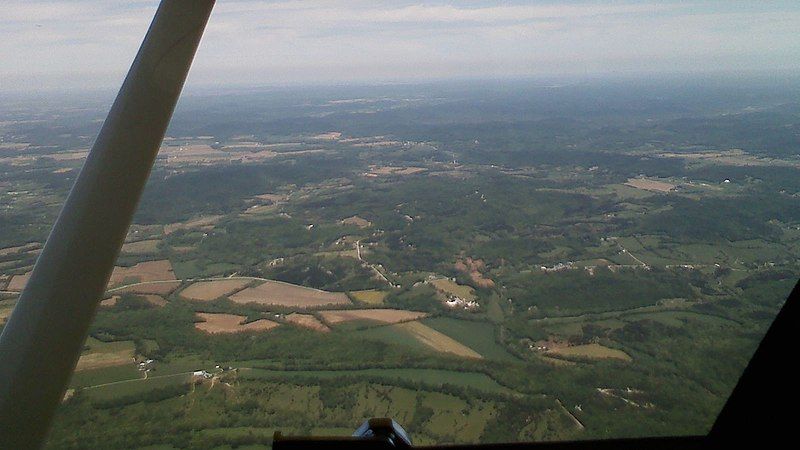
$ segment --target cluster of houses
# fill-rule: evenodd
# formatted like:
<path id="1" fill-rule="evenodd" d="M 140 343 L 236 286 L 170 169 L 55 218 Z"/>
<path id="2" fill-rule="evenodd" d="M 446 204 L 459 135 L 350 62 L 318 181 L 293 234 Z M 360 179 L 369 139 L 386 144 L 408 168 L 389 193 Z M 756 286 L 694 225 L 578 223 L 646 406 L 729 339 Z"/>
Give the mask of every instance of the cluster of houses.
<path id="1" fill-rule="evenodd" d="M 197 370 L 192 373 L 192 377 L 196 379 L 208 379 L 212 378 L 213 375 L 209 372 L 204 370 Z"/>
<path id="2" fill-rule="evenodd" d="M 155 361 L 152 359 L 147 359 L 138 363 L 138 370 L 141 371 L 146 372 L 151 370 L 154 366 Z"/>
<path id="3" fill-rule="evenodd" d="M 535 342 L 527 338 L 523 338 L 520 342 L 522 345 L 527 347 L 529 351 L 545 352 L 550 351 L 550 346 L 549 348 L 550 342 L 541 340 Z"/>
<path id="4" fill-rule="evenodd" d="M 551 267 L 541 266 L 540 269 L 545 272 L 556 272 L 573 269 L 574 265 L 573 261 L 569 261 L 565 263 L 558 263 Z"/>
<path id="5" fill-rule="evenodd" d="M 473 310 L 478 309 L 480 305 L 477 301 L 471 300 L 466 300 L 454 295 L 448 295 L 445 305 L 453 309 L 458 308 L 462 308 L 465 310 Z"/>
<path id="6" fill-rule="evenodd" d="M 224 367 L 220 365 L 216 365 L 215 368 L 218 372 L 214 373 L 204 370 L 196 370 L 192 372 L 192 378 L 196 380 L 209 379 L 214 377 L 214 376 L 224 372 L 230 371 L 234 371 L 238 370 L 230 366 Z"/>

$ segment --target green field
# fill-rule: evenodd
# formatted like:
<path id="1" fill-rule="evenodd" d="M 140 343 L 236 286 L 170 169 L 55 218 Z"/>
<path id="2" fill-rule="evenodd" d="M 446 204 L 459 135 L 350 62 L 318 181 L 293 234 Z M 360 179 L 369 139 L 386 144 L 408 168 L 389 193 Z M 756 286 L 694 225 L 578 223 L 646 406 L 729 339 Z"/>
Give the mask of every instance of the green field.
<path id="1" fill-rule="evenodd" d="M 241 372 L 241 378 L 262 378 L 289 381 L 325 379 L 357 379 L 380 380 L 387 383 L 396 382 L 402 382 L 419 383 L 430 388 L 436 388 L 445 385 L 449 385 L 496 394 L 515 394 L 512 390 L 502 386 L 485 374 L 474 372 L 460 372 L 436 369 L 412 369 L 408 368 L 388 369 L 373 369 L 330 371 L 323 370 L 315 371 L 284 371 L 252 368 Z"/>
<path id="2" fill-rule="evenodd" d="M 423 323 L 447 335 L 480 353 L 485 358 L 503 361 L 514 361 L 517 359 L 509 353 L 504 347 L 497 342 L 496 337 L 495 328 L 491 323 L 461 320 L 444 317 L 438 317 L 422 320 Z"/>

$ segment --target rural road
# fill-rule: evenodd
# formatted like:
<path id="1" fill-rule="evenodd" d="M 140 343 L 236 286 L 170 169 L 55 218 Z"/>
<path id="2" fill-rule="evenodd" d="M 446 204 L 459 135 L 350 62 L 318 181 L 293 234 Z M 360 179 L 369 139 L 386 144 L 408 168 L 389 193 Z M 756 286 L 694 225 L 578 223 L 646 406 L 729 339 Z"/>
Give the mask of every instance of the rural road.
<path id="1" fill-rule="evenodd" d="M 355 246 L 357 251 L 357 256 L 359 260 L 365 263 L 383 280 L 390 285 L 392 284 L 388 278 L 379 271 L 374 265 L 369 263 L 363 259 L 361 254 L 360 247 L 360 240 L 356 240 Z"/>

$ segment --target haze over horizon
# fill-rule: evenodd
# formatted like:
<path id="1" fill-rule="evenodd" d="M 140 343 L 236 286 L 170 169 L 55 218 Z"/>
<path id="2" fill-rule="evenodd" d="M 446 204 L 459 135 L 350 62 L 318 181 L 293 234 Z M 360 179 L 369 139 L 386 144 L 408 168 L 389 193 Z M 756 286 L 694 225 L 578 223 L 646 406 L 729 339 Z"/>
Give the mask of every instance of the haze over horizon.
<path id="1" fill-rule="evenodd" d="M 800 68 L 800 38 L 795 29 L 800 20 L 800 5 L 796 2 L 616 2 L 552 1 L 537 3 L 476 0 L 460 2 L 428 1 L 291 1 L 218 0 L 186 86 L 204 86 L 427 81 L 448 78 L 495 78 L 645 74 L 767 73 L 789 74 Z M 125 0 L 33 1 L 11 0 L 6 2 L 0 28 L 0 91 L 117 87 L 126 73 L 157 6 L 158 0 Z"/>

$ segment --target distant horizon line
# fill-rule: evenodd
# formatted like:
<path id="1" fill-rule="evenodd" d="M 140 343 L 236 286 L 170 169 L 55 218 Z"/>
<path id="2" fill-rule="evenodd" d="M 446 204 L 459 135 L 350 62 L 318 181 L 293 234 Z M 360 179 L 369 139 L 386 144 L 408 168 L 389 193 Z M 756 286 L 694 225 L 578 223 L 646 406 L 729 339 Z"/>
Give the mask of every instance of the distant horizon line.
<path id="1" fill-rule="evenodd" d="M 650 82 L 701 81 L 709 82 L 718 81 L 774 81 L 780 84 L 800 83 L 800 71 L 789 69 L 752 69 L 752 70 L 684 71 L 630 71 L 494 76 L 450 76 L 419 78 L 380 79 L 318 80 L 243 82 L 219 83 L 207 81 L 191 81 L 191 73 L 184 89 L 183 95 L 201 95 L 213 92 L 287 90 L 303 88 L 335 89 L 340 88 L 373 88 L 399 86 L 430 86 L 454 84 L 482 84 L 549 83 L 550 85 L 536 86 L 543 88 L 555 88 L 570 85 L 626 81 Z M 35 97 L 39 95 L 56 95 L 67 97 L 75 95 L 116 93 L 124 80 L 120 79 L 119 84 L 101 83 L 90 86 L 45 86 L 37 88 L 25 87 L 0 88 L 0 96 L 16 96 Z"/>

